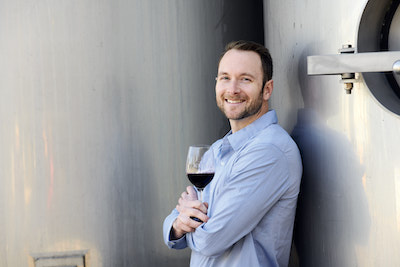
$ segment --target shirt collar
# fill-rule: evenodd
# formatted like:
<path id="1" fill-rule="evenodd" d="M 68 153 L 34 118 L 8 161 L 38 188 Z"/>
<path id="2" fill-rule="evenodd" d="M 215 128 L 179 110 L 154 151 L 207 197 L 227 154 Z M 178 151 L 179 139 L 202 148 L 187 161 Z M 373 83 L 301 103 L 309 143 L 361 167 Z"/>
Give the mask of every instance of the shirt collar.
<path id="1" fill-rule="evenodd" d="M 276 124 L 278 122 L 277 117 L 275 110 L 270 110 L 252 123 L 240 130 L 234 133 L 231 131 L 223 138 L 228 140 L 230 144 L 235 151 L 239 150 L 247 141 L 249 139 L 255 136 L 261 130 L 266 128 L 272 124 Z"/>

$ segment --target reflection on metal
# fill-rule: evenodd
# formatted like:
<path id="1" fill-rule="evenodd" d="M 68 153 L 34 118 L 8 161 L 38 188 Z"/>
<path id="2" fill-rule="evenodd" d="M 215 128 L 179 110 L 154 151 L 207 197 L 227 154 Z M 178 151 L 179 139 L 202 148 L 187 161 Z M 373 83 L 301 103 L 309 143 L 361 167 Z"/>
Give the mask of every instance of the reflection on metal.
<path id="1" fill-rule="evenodd" d="M 263 42 L 262 0 L 245 3 L 239 0 L 194 1 L 102 0 L 34 0 L 0 0 L 0 230 L 0 267 L 34 267 L 32 254 L 38 266 L 60 266 L 82 265 L 82 258 L 55 257 L 46 253 L 89 250 L 87 267 L 174 266 L 188 266 L 190 251 L 170 251 L 162 242 L 162 221 L 176 205 L 179 196 L 188 184 L 184 169 L 188 145 L 196 143 L 210 143 L 228 132 L 228 123 L 215 104 L 215 78 L 217 60 L 226 43 L 235 39 L 248 39 Z"/>
<path id="2" fill-rule="evenodd" d="M 400 74 L 400 60 L 396 61 L 393 65 L 393 72 L 396 74 Z"/>
<path id="3" fill-rule="evenodd" d="M 393 73 L 393 63 L 399 60 L 400 40 L 400 12 L 398 8 L 399 1 L 385 0 L 337 0 L 281 1 L 265 0 L 266 44 L 275 56 L 274 81 L 276 85 L 270 105 L 277 110 L 280 123 L 291 132 L 301 151 L 304 169 L 294 234 L 295 238 L 290 267 L 305 267 L 400 266 L 400 177 L 400 142 L 398 136 L 400 129 L 400 101 L 396 89 L 386 76 Z M 339 88 L 338 80 L 341 73 L 356 73 L 357 80 L 352 91 L 353 97 L 346 97 Z M 334 54 L 343 43 L 354 44 L 355 54 Z M 389 39 L 389 50 L 385 51 L 382 45 Z M 307 56 L 311 67 L 307 75 Z M 335 74 L 319 76 L 325 73 Z M 318 57 L 313 55 L 330 55 Z"/>

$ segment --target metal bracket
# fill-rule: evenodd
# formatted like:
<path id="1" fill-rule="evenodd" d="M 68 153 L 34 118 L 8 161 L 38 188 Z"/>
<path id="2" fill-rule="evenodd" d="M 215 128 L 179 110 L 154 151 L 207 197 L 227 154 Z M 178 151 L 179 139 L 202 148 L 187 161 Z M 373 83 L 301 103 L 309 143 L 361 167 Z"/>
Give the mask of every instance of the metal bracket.
<path id="1" fill-rule="evenodd" d="M 355 73 L 342 73 L 341 76 L 341 80 L 340 82 L 344 84 L 344 88 L 346 92 L 346 94 L 351 94 L 354 84 L 357 80 L 355 78 Z M 342 54 L 354 54 L 355 50 L 352 46 L 351 44 L 344 44 L 340 50 L 339 48 L 339 53 Z"/>
<path id="2" fill-rule="evenodd" d="M 350 93 L 354 83 L 359 81 L 356 78 L 355 73 L 372 72 L 393 72 L 396 74 L 400 74 L 400 51 L 377 52 L 355 53 L 351 45 L 345 45 L 339 50 L 340 54 L 330 55 L 324 55 L 308 56 L 307 61 L 308 75 L 341 75 L 342 79 L 341 81 L 344 85 L 347 93 Z"/>

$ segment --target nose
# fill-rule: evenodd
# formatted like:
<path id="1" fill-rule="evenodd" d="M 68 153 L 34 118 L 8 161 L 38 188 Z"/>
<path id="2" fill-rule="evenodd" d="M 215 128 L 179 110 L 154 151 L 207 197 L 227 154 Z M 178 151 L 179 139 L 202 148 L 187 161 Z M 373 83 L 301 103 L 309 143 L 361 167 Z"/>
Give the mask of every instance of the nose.
<path id="1" fill-rule="evenodd" d="M 236 79 L 232 79 L 227 85 L 226 91 L 230 94 L 238 94 L 240 92 L 240 88 L 239 83 Z"/>

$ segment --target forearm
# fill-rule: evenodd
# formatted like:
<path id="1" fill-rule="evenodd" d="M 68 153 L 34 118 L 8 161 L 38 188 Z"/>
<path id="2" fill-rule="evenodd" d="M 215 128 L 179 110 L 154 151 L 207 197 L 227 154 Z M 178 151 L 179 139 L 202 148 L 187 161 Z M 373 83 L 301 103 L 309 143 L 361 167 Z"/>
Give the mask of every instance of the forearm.
<path id="1" fill-rule="evenodd" d="M 175 219 L 172 225 L 170 233 L 170 240 L 177 240 L 183 237 L 186 233 L 177 226 L 177 219 Z"/>
<path id="2" fill-rule="evenodd" d="M 164 221 L 163 228 L 163 235 L 165 244 L 170 248 L 177 249 L 182 249 L 187 247 L 185 235 L 183 234 L 179 237 L 180 233 L 174 233 L 173 226 L 174 222 L 175 222 L 178 215 L 179 215 L 178 210 L 174 209 L 169 216 L 168 215 Z"/>

